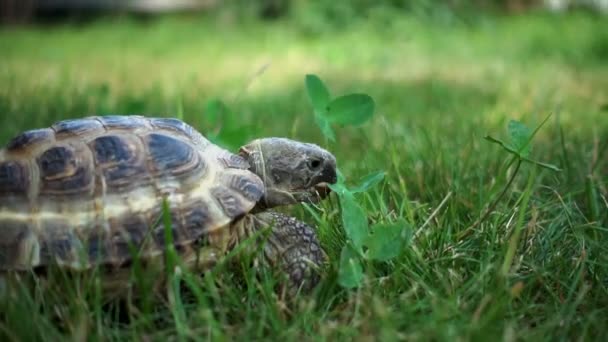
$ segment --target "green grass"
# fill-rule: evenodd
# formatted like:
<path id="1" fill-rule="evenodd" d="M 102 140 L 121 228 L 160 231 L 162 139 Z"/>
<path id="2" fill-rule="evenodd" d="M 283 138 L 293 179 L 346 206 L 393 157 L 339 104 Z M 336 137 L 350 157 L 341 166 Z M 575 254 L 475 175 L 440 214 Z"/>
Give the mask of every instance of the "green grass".
<path id="1" fill-rule="evenodd" d="M 345 237 L 335 196 L 311 214 L 299 206 L 288 210 L 315 226 L 331 260 L 319 289 L 289 307 L 272 292 L 273 279 L 268 273 L 257 279 L 254 271 L 223 264 L 204 276 L 184 273 L 189 285 L 164 299 L 105 305 L 93 277 L 80 283 L 58 278 L 45 292 L 21 293 L 18 299 L 1 304 L 0 336 L 2 340 L 111 339 L 303 339 L 461 340 L 569 339 L 598 340 L 605 336 L 608 319 L 608 42 L 606 19 L 576 14 L 555 17 L 533 14 L 518 17 L 491 17 L 471 23 L 438 24 L 411 17 L 400 18 L 387 25 L 372 21 L 342 31 L 302 32 L 284 22 L 239 25 L 226 18 L 214 21 L 194 16 L 141 21 L 125 18 L 106 19 L 83 25 L 69 24 L 1 29 L 0 34 L 0 142 L 4 143 L 22 130 L 50 125 L 56 120 L 93 114 L 126 113 L 172 116 L 182 107 L 184 119 L 204 133 L 219 133 L 220 143 L 233 150 L 255 137 L 282 136 L 319 143 L 336 154 L 341 171 L 351 184 L 373 171 L 387 171 L 383 184 L 357 197 L 372 224 L 404 219 L 414 228 L 415 238 L 392 262 L 367 264 L 364 285 L 355 291 L 339 288 L 336 269 Z M 303 83 L 305 73 L 319 74 L 335 93 L 365 92 L 374 98 L 377 112 L 371 122 L 360 128 L 338 128 L 335 144 L 325 140 L 316 126 Z M 515 118 L 534 128 L 552 111 L 552 117 L 535 138 L 531 158 L 558 165 L 564 171 L 557 173 L 524 164 L 509 190 L 489 218 L 473 229 L 469 229 L 499 193 L 514 169 L 505 169 L 509 156 L 482 138 L 487 134 L 504 139 L 508 121 Z M 205 117 L 206 104 L 213 98 L 221 98 L 235 113 L 218 119 Z M 508 273 L 501 272 L 514 231 L 522 229 Z"/>

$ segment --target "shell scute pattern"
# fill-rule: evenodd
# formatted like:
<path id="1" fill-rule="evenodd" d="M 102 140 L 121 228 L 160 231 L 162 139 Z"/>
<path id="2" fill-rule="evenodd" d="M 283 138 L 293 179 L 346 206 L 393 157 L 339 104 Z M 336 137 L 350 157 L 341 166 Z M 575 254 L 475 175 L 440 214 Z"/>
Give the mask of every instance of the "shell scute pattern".
<path id="1" fill-rule="evenodd" d="M 28 240 L 31 240 L 32 233 L 27 223 L 18 221 L 3 221 L 0 230 L 0 269 L 14 268 L 21 268 L 27 265 L 27 260 L 23 260 L 23 249 L 25 249 L 28 244 Z"/>
<path id="2" fill-rule="evenodd" d="M 168 228 L 171 228 L 169 233 L 164 225 L 158 225 L 154 231 L 154 235 L 153 233 L 154 240 L 159 249 L 159 250 L 163 250 L 166 245 L 166 234 L 170 233 L 174 247 L 182 244 L 181 242 L 185 241 L 184 236 L 181 235 L 176 225 L 172 225 Z"/>
<path id="3" fill-rule="evenodd" d="M 193 134 L 193 128 L 189 125 L 182 121 L 178 119 L 172 118 L 151 118 L 151 122 L 154 127 L 164 129 L 171 131 L 178 132 L 182 134 L 187 137 L 191 137 Z"/>
<path id="4" fill-rule="evenodd" d="M 165 174 L 180 175 L 192 171 L 201 161 L 191 145 L 173 137 L 164 134 L 156 133 L 151 133 L 146 138 L 149 155 L 155 172 L 159 174 Z"/>
<path id="5" fill-rule="evenodd" d="M 141 147 L 135 137 L 115 135 L 103 135 L 89 142 L 89 146 L 93 153 L 96 165 L 101 171 L 107 186 L 113 188 L 121 188 L 128 189 L 128 185 L 138 186 L 150 182 L 146 169 L 145 161 L 140 154 Z"/>
<path id="6" fill-rule="evenodd" d="M 207 233 L 209 228 L 207 223 L 211 222 L 212 218 L 210 214 L 209 209 L 206 203 L 202 201 L 199 201 L 185 207 L 189 208 L 183 213 L 184 226 L 189 227 L 189 232 L 190 234 L 189 239 L 196 239 L 201 236 Z"/>
<path id="7" fill-rule="evenodd" d="M 93 234 L 88 237 L 86 244 L 86 254 L 88 258 L 87 264 L 94 262 L 100 261 L 104 261 L 112 259 L 111 246 L 108 246 L 106 238 L 101 234 Z"/>
<path id="8" fill-rule="evenodd" d="M 251 177 L 248 171 L 241 171 L 233 170 L 235 171 L 222 173 L 222 183 L 226 185 L 231 190 L 234 192 L 239 193 L 248 200 L 252 202 L 256 202 L 264 195 L 264 185 L 258 177 Z M 225 191 L 230 192 L 227 188 Z"/>
<path id="9" fill-rule="evenodd" d="M 247 170 L 249 166 L 245 159 L 210 143 L 189 125 L 175 119 L 147 119 L 136 116 L 104 116 L 58 122 L 49 129 L 29 131 L 13 139 L 12 146 L 28 153 L 10 156 L 0 153 L 0 196 L 13 193 L 27 195 L 31 189 L 38 189 L 32 199 L 38 212 L 29 214 L 30 206 L 24 202 L 10 209 L 0 207 L 0 248 L 6 255 L 0 257 L 0 269 L 12 268 L 17 264 L 37 266 L 55 263 L 77 268 L 92 266 L 95 262 L 116 265 L 131 261 L 132 253 L 137 250 L 145 260 L 164 251 L 165 235 L 159 193 L 152 187 L 145 186 L 147 181 L 153 181 L 176 201 L 171 211 L 173 241 L 177 248 L 185 248 L 196 241 L 204 240 L 217 233 L 233 220 L 246 214 L 264 194 L 264 186 L 261 180 Z M 78 262 L 83 254 L 88 259 L 83 263 Z M 32 259 L 25 258 L 33 253 Z"/>
<path id="10" fill-rule="evenodd" d="M 121 220 L 114 220 L 113 228 L 109 234 L 105 235 L 108 238 L 100 238 L 105 254 L 95 255 L 99 252 L 94 249 L 89 249 L 89 257 L 91 261 L 96 260 L 95 257 L 100 257 L 102 261 L 116 265 L 128 262 L 138 253 L 143 253 L 144 258 L 163 253 L 166 246 L 166 236 L 167 232 L 162 211 L 156 208 L 153 213 L 148 215 L 144 214 L 125 218 Z M 175 207 L 168 212 L 171 224 L 170 223 L 171 234 L 174 246 L 186 245 L 192 242 L 199 237 L 193 234 L 203 232 L 194 230 L 180 222 L 180 208 Z"/>
<path id="11" fill-rule="evenodd" d="M 52 147 L 43 152 L 38 159 L 38 163 L 40 168 L 41 176 L 49 180 L 58 178 L 65 174 L 73 173 L 77 165 L 76 157 L 73 150 L 66 146 L 55 146 L 57 147 Z"/>
<path id="12" fill-rule="evenodd" d="M 140 129 L 145 128 L 149 128 L 148 120 L 141 116 L 132 115 L 128 116 L 112 115 L 108 115 L 104 116 L 96 117 L 97 120 L 102 123 L 104 127 L 108 130 L 120 129 L 127 130 Z"/>
<path id="13" fill-rule="evenodd" d="M 81 136 L 86 134 L 90 134 L 96 132 L 103 132 L 104 128 L 102 124 L 97 120 L 93 118 L 84 118 L 80 119 L 72 119 L 60 121 L 52 125 L 51 129 L 55 131 L 56 137 L 60 138 L 72 136 Z"/>
<path id="14" fill-rule="evenodd" d="M 127 218 L 122 224 L 122 228 L 114 233 L 111 238 L 111 245 L 115 247 L 116 254 L 121 261 L 125 261 L 138 252 L 145 248 L 146 235 L 148 228 L 148 223 L 140 217 Z"/>
<path id="15" fill-rule="evenodd" d="M 154 249 L 159 249 L 154 245 L 146 242 L 150 240 L 152 223 L 143 215 L 133 215 L 121 220 L 113 220 L 113 227 L 109 233 L 98 236 L 99 240 L 98 245 L 101 249 L 98 251 L 89 246 L 88 255 L 90 262 L 94 262 L 100 260 L 105 263 L 109 263 L 119 265 L 130 261 L 134 256 L 139 254 L 144 256 L 154 254 Z"/>
<path id="16" fill-rule="evenodd" d="M 214 187 L 211 191 L 212 196 L 217 200 L 222 209 L 226 216 L 233 218 L 237 218 L 245 214 L 249 209 L 244 201 L 243 201 L 236 196 L 235 192 L 226 187 L 222 185 Z"/>
<path id="17" fill-rule="evenodd" d="M 18 135 L 11 140 L 6 146 L 7 150 L 12 152 L 16 151 L 25 150 L 32 148 L 32 146 L 43 143 L 48 143 L 54 141 L 54 131 L 49 128 L 44 128 L 42 129 L 37 129 L 26 131 Z"/>
<path id="18" fill-rule="evenodd" d="M 135 154 L 135 147 L 126 140 L 128 139 L 115 135 L 106 135 L 94 139 L 90 144 L 95 154 L 96 161 L 101 165 L 121 163 L 122 162 L 127 162 L 131 160 Z"/>
<path id="19" fill-rule="evenodd" d="M 14 160 L 10 160 L 8 161 L 0 162 L 0 198 L 4 195 L 21 195 L 25 196 L 29 190 L 30 178 L 28 166 L 22 162 Z"/>
<path id="20" fill-rule="evenodd" d="M 245 159 L 238 155 L 227 152 L 229 151 L 224 151 L 224 153 L 220 153 L 216 159 L 225 167 L 229 168 L 244 169 L 248 169 L 250 166 L 248 162 Z"/>
<path id="21" fill-rule="evenodd" d="M 41 241 L 39 258 L 46 264 L 55 262 L 58 264 L 67 264 L 72 263 L 74 256 L 79 244 L 79 241 L 75 239 L 70 235 L 66 235 L 62 236 L 59 236 L 48 239 L 44 239 Z"/>
<path id="22" fill-rule="evenodd" d="M 53 264 L 66 265 L 71 268 L 79 267 L 86 264 L 86 256 L 83 252 L 84 244 L 78 228 L 71 225 L 66 218 L 43 222 L 43 229 L 38 230 L 34 227 L 31 227 L 35 237 L 35 248 L 31 249 L 32 258 L 30 261 L 31 266 L 44 266 Z M 23 253 L 22 257 L 26 257 L 27 253 Z"/>
<path id="23" fill-rule="evenodd" d="M 40 192 L 41 195 L 66 195 L 75 194 L 92 193 L 94 180 L 94 174 L 90 160 L 90 155 L 83 150 L 82 146 L 77 147 L 72 145 L 60 145 L 49 148 L 40 155 L 37 160 L 41 179 Z"/>

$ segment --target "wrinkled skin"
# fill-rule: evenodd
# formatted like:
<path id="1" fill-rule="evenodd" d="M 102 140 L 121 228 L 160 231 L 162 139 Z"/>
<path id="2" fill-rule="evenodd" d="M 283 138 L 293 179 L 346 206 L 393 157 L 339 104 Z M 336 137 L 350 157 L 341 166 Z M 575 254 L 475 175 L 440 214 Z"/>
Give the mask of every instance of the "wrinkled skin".
<path id="1" fill-rule="evenodd" d="M 326 196 L 328 192 L 327 185 L 335 183 L 337 178 L 335 157 L 325 150 L 314 144 L 303 143 L 283 138 L 267 138 L 255 140 L 240 149 L 241 156 L 247 158 L 251 166 L 251 171 L 257 174 L 263 181 L 266 187 L 266 193 L 259 205 L 268 208 L 304 202 L 316 202 Z"/>
<path id="2" fill-rule="evenodd" d="M 329 193 L 328 185 L 335 183 L 337 179 L 336 160 L 334 156 L 317 145 L 298 142 L 283 138 L 266 138 L 255 140 L 240 149 L 240 155 L 246 158 L 251 166 L 250 170 L 258 175 L 265 183 L 265 194 L 251 214 L 244 218 L 239 234 L 244 238 L 262 229 L 270 228 L 270 233 L 264 242 L 264 255 L 266 263 L 282 272 L 287 278 L 287 291 L 291 297 L 298 292 L 311 290 L 320 280 L 317 268 L 325 261 L 325 255 L 321 249 L 314 228 L 287 215 L 266 210 L 274 207 L 302 203 L 315 203 L 326 197 Z"/>

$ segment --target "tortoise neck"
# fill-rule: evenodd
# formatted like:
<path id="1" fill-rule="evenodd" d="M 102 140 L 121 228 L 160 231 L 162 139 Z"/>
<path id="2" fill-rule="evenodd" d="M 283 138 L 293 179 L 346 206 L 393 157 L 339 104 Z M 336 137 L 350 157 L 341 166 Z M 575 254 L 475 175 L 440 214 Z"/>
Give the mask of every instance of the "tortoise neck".
<path id="1" fill-rule="evenodd" d="M 255 244 L 255 241 L 248 241 L 251 239 L 256 238 L 256 234 L 261 226 L 257 215 L 250 213 L 239 220 L 233 224 L 233 237 L 232 242 L 229 246 L 232 248 L 243 243 L 244 242 L 253 245 Z"/>

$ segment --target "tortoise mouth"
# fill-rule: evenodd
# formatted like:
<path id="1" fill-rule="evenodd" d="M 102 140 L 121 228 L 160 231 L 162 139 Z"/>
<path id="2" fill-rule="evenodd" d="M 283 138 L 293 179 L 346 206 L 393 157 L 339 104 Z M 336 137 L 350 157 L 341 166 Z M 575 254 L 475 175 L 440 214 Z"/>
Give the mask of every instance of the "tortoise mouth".
<path id="1" fill-rule="evenodd" d="M 337 183 L 337 173 L 335 168 L 335 164 L 327 163 L 323 168 L 318 174 L 311 178 L 308 184 L 308 191 L 311 195 L 317 199 L 321 200 L 326 198 L 331 192 L 330 185 Z"/>
<path id="2" fill-rule="evenodd" d="M 291 191 L 290 195 L 295 203 L 301 202 L 314 204 L 318 203 L 328 197 L 331 192 L 330 183 L 324 182 L 320 182 L 304 189 L 304 190 L 295 191 Z"/>
<path id="3" fill-rule="evenodd" d="M 322 182 L 315 185 L 314 185 L 313 189 L 313 193 L 317 195 L 320 199 L 325 199 L 331 193 L 330 184 L 326 182 Z"/>

